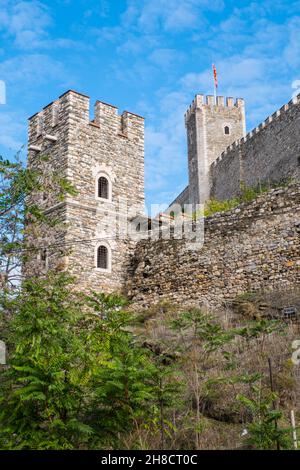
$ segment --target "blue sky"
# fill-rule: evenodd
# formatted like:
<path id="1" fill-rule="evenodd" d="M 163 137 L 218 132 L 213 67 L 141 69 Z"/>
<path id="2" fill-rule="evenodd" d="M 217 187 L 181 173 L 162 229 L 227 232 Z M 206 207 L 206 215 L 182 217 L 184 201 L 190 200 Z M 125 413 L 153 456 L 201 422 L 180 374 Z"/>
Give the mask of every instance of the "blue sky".
<path id="1" fill-rule="evenodd" d="M 170 202 L 187 184 L 186 143 L 183 114 L 196 93 L 213 93 L 211 62 L 215 62 L 219 77 L 219 94 L 226 96 L 244 97 L 246 101 L 247 126 L 249 130 L 291 98 L 293 82 L 300 80 L 300 1 L 275 0 L 270 1 L 176 0 L 70 0 L 20 1 L 0 0 L 0 80 L 6 81 L 7 103 L 0 106 L 0 154 L 11 157 L 26 142 L 27 118 L 68 89 L 72 88 L 90 96 L 92 105 L 96 98 L 116 105 L 120 111 L 126 109 L 146 117 L 145 175 L 147 203 Z"/>

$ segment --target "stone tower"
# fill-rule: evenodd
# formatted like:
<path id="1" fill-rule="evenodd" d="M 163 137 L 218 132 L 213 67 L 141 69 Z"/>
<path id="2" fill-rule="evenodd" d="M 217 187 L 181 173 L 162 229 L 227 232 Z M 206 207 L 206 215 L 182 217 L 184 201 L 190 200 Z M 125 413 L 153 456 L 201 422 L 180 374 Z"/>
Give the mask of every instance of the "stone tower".
<path id="1" fill-rule="evenodd" d="M 210 96 L 196 95 L 191 105 L 185 115 L 185 122 L 187 131 L 188 153 L 189 191 L 189 202 L 193 204 L 203 203 L 208 198 L 210 193 L 209 174 L 209 167 L 228 146 L 246 134 L 244 99 L 238 99 L 234 102 L 233 98 L 226 98 L 226 104 L 223 97 L 219 95 L 216 99 L 216 103 L 214 96 Z"/>
<path id="2" fill-rule="evenodd" d="M 81 290 L 93 289 L 111 291 L 121 289 L 133 243 L 127 234 L 128 209 L 133 216 L 144 212 L 144 118 L 124 110 L 121 116 L 115 106 L 99 101 L 95 104 L 94 119 L 90 121 L 89 97 L 70 90 L 29 119 L 28 166 L 35 168 L 40 168 L 43 156 L 47 155 L 47 160 L 43 167 L 45 177 L 53 170 L 69 180 L 78 193 L 73 196 L 69 196 L 63 201 L 59 201 L 54 191 L 47 195 L 37 192 L 34 196 L 46 213 L 60 220 L 59 229 L 39 233 L 33 243 L 44 248 L 25 265 L 25 272 L 39 272 L 57 265 L 58 261 L 77 277 Z"/>

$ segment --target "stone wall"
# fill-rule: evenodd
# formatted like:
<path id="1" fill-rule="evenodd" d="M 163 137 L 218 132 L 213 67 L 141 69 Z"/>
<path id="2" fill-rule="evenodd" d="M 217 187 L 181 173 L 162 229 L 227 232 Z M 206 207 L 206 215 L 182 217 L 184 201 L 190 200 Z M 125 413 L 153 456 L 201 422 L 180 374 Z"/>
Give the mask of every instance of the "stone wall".
<path id="1" fill-rule="evenodd" d="M 137 246 L 126 285 L 126 292 L 136 306 L 145 307 L 163 300 L 185 304 L 207 304 L 211 306 L 220 305 L 225 299 L 231 299 L 244 292 L 300 284 L 300 185 L 298 184 L 264 193 L 252 202 L 246 203 L 226 213 L 219 213 L 205 220 L 205 241 L 202 249 L 188 250 L 186 240 L 175 240 L 141 241 Z"/>
<path id="2" fill-rule="evenodd" d="M 205 245 L 201 250 L 188 250 L 184 240 L 162 240 L 138 243 L 124 236 L 129 208 L 133 217 L 142 214 L 144 207 L 144 119 L 125 110 L 120 116 L 116 107 L 99 101 L 95 103 L 94 118 L 90 120 L 89 97 L 73 91 L 68 91 L 29 120 L 29 167 L 41 169 L 46 180 L 54 170 L 69 180 L 77 190 L 77 194 L 60 202 L 55 186 L 46 194 L 41 191 L 34 191 L 31 198 L 43 207 L 49 216 L 59 219 L 61 224 L 53 230 L 45 226 L 30 234 L 29 242 L 37 249 L 23 267 L 26 274 L 44 272 L 58 264 L 77 276 L 82 290 L 112 291 L 125 289 L 136 303 L 147 304 L 166 298 L 172 300 L 217 303 L 247 290 L 298 282 L 299 270 L 299 233 L 296 224 L 299 219 L 299 185 L 270 192 L 257 200 L 225 214 L 216 215 L 206 220 Z M 260 182 L 281 180 L 285 177 L 299 175 L 299 146 L 300 102 L 299 97 L 276 113 L 254 131 L 231 146 L 211 166 L 212 195 L 220 199 L 228 198 L 237 193 L 241 181 L 252 187 Z M 226 140 L 223 134 L 225 124 L 231 126 L 232 135 L 240 135 L 244 126 L 244 106 L 242 100 L 227 99 L 226 105 L 220 96 L 215 106 L 210 96 L 205 103 L 198 94 L 186 116 L 189 142 L 189 165 L 190 177 L 197 186 L 202 171 L 206 172 L 199 159 L 203 150 L 206 163 L 211 162 L 219 148 Z M 97 270 L 95 260 L 96 248 L 101 242 L 111 249 L 111 269 L 106 271 Z M 111 196 L 106 201 L 97 197 L 96 184 L 98 175 L 103 173 L 108 177 L 112 188 Z M 179 197 L 180 202 L 197 202 L 193 185 L 186 188 Z M 42 261 L 40 248 L 47 248 L 47 263 Z M 43 161 L 43 155 L 47 155 L 49 160 Z"/>
<path id="3" fill-rule="evenodd" d="M 173 205 L 177 205 L 177 204 L 183 207 L 185 204 L 189 204 L 189 186 L 187 186 L 176 198 L 170 205 L 169 207 L 172 207 Z"/>
<path id="4" fill-rule="evenodd" d="M 292 178 L 299 181 L 300 174 L 300 95 L 294 99 L 271 116 L 258 127 L 226 149 L 221 155 L 210 167 L 210 180 L 211 196 L 221 200 L 229 199 L 238 194 L 242 183 L 249 187 L 255 187 L 261 184 L 271 184 Z"/>

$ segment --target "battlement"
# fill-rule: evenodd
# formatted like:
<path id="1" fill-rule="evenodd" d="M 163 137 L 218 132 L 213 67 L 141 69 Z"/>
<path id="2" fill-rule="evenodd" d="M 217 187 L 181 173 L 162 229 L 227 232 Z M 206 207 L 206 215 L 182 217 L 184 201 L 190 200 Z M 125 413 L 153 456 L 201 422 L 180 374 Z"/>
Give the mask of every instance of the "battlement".
<path id="1" fill-rule="evenodd" d="M 28 168 L 37 169 L 41 175 L 42 187 L 33 188 L 30 198 L 52 219 L 60 222 L 54 227 L 40 223 L 38 230 L 29 230 L 29 245 L 46 248 L 46 263 L 42 262 L 41 257 L 32 256 L 25 264 L 28 275 L 44 273 L 48 269 L 55 269 L 63 264 L 77 281 L 81 291 L 121 291 L 129 260 L 135 241 L 127 235 L 127 215 L 138 217 L 144 211 L 144 118 L 126 110 L 119 114 L 117 106 L 97 100 L 94 107 L 94 112 L 90 112 L 90 98 L 73 90 L 69 90 L 29 119 Z M 61 188 L 57 181 L 56 175 L 68 181 L 76 191 L 61 200 Z M 85 240 L 85 243 L 70 243 L 70 240 Z M 103 262 L 100 262 L 100 251 L 103 252 Z"/>
<path id="2" fill-rule="evenodd" d="M 96 130 L 97 128 L 106 133 L 112 133 L 119 137 L 134 138 L 144 125 L 144 118 L 138 115 L 125 110 L 122 114 L 118 114 L 118 108 L 113 105 L 97 100 L 94 109 L 94 118 L 90 121 L 90 97 L 69 89 L 56 100 L 47 105 L 39 112 L 29 118 L 29 150 L 38 151 L 43 141 L 46 140 L 54 142 L 58 139 L 58 135 L 62 127 L 88 126 Z"/>
<path id="3" fill-rule="evenodd" d="M 190 117 L 195 111 L 198 108 L 209 107 L 209 108 L 213 107 L 218 108 L 231 108 L 235 107 L 240 108 L 244 107 L 244 101 L 242 98 L 238 98 L 235 100 L 231 97 L 217 96 L 216 98 L 212 95 L 197 94 L 188 109 L 185 114 L 185 122 L 187 123 Z"/>
<path id="4" fill-rule="evenodd" d="M 300 103 L 300 94 L 296 96 L 286 104 L 285 104 L 279 109 L 269 116 L 261 123 L 249 132 L 243 137 L 235 141 L 224 150 L 220 155 L 212 164 L 212 166 L 217 166 L 224 157 L 234 149 L 242 145 L 249 140 L 253 138 L 264 129 L 268 127 L 273 122 L 282 118 L 284 114 L 288 112 L 296 105 Z"/>

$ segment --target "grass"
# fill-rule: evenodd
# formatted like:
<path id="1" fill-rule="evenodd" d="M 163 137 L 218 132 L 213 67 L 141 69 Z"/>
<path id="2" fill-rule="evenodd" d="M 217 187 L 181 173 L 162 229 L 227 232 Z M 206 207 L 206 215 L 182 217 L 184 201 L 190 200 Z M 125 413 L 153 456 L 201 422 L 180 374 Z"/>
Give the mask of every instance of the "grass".
<path id="1" fill-rule="evenodd" d="M 213 198 L 209 200 L 205 203 L 204 213 L 204 217 L 209 217 L 216 213 L 229 211 L 229 210 L 233 209 L 241 204 L 246 202 L 250 202 L 255 199 L 260 195 L 267 192 L 271 189 L 282 187 L 287 187 L 291 183 L 292 180 L 284 181 L 270 185 L 260 185 L 257 187 L 248 187 L 243 183 L 241 183 L 240 190 L 240 196 L 225 200 L 220 200 Z"/>

